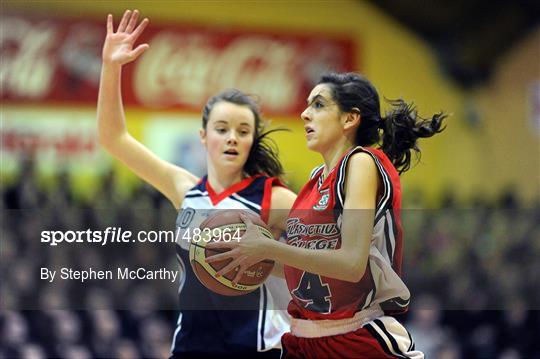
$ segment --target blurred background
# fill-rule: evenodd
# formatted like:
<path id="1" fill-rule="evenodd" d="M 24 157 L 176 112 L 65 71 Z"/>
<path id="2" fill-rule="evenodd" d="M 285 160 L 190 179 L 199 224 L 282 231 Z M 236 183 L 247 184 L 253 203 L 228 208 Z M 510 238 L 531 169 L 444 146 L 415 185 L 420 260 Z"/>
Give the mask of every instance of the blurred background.
<path id="1" fill-rule="evenodd" d="M 434 358 L 484 357 L 503 358 L 540 357 L 540 304 L 540 59 L 540 5 L 535 1 L 445 1 L 393 0 L 371 1 L 130 1 L 3 1 L 0 20 L 1 162 L 0 175 L 2 187 L 0 357 L 167 357 L 176 314 L 168 305 L 157 311 L 149 290 L 136 283 L 127 288 L 96 288 L 87 305 L 67 305 L 59 292 L 47 293 L 34 270 L 54 262 L 77 266 L 81 259 L 68 253 L 43 255 L 39 237 L 40 228 L 63 229 L 115 224 L 125 226 L 174 227 L 174 209 L 156 193 L 98 147 L 95 114 L 106 15 L 112 13 L 117 24 L 126 7 L 137 8 L 151 23 L 139 41 L 150 43 L 150 49 L 134 63 L 127 66 L 123 74 L 123 93 L 129 131 L 159 156 L 202 176 L 205 168 L 205 154 L 199 142 L 200 112 L 208 97 L 232 86 L 257 95 L 271 127 L 287 127 L 293 131 L 274 134 L 289 186 L 297 192 L 320 157 L 306 150 L 303 126 L 299 117 L 310 89 L 325 70 L 362 72 L 373 82 L 382 98 L 412 100 L 425 117 L 442 110 L 451 114 L 446 131 L 422 144 L 422 161 L 402 178 L 404 198 L 405 276 L 413 294 L 411 311 L 403 318 L 420 348 Z M 174 267 L 173 249 L 168 252 L 136 256 L 139 265 L 164 261 Z M 124 292 L 142 302 L 136 309 L 115 305 L 114 299 Z M 174 299 L 177 287 L 163 289 Z M 40 306 L 24 305 L 33 298 Z"/>

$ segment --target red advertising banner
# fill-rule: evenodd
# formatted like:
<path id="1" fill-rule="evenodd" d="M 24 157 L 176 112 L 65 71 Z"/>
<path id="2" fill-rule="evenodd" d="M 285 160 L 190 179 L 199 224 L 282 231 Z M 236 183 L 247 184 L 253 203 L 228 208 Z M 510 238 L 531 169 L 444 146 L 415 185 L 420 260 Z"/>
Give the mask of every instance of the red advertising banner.
<path id="1" fill-rule="evenodd" d="M 123 93 L 125 104 L 153 109 L 181 109 L 199 112 L 208 98 L 224 89 L 233 87 L 259 96 L 265 114 L 298 116 L 303 109 L 308 92 L 321 73 L 330 70 L 352 70 L 357 62 L 355 56 L 355 45 L 352 39 L 346 36 L 341 37 L 231 28 L 216 28 L 179 24 L 167 25 L 151 23 L 139 41 L 149 43 L 150 47 L 142 57 L 124 68 Z M 31 104 L 47 103 L 92 105 L 96 103 L 101 62 L 101 48 L 105 34 L 105 18 L 101 21 L 38 17 L 15 14 L 3 14 L 0 19 L 3 30 L 1 35 L 0 50 L 2 54 L 1 81 L 1 98 L 3 102 Z"/>
<path id="2" fill-rule="evenodd" d="M 2 166 L 0 166 L 0 173 L 9 173 L 15 171 L 22 159 L 26 157 L 35 159 L 38 170 L 47 173 L 59 173 L 65 170 L 72 171 L 77 174 L 86 173 L 93 174 L 106 172 L 111 167 L 111 160 L 99 145 L 97 137 L 97 129 L 95 123 L 95 112 L 91 108 L 86 111 L 76 110 L 48 110 L 36 108 L 29 109 L 9 107 L 2 107 L 2 121 L 0 129 L 0 148 L 2 155 Z"/>

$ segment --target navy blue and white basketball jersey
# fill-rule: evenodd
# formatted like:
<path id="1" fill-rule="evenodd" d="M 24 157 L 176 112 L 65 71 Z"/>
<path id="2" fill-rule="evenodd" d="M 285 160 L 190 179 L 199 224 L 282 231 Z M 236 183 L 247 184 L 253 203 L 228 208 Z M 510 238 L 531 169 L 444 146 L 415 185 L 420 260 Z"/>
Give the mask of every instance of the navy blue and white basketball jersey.
<path id="1" fill-rule="evenodd" d="M 289 331 L 290 319 L 285 309 L 290 297 L 284 280 L 271 275 L 263 285 L 253 292 L 245 295 L 233 297 L 219 295 L 209 290 L 201 284 L 192 270 L 189 260 L 189 231 L 197 228 L 209 215 L 217 210 L 248 210 L 260 215 L 264 222 L 268 221 L 272 189 L 273 185 L 281 185 L 277 179 L 259 175 L 244 179 L 218 195 L 213 191 L 205 175 L 198 184 L 186 193 L 176 222 L 177 240 L 176 250 L 181 270 L 179 294 L 180 312 L 173 340 L 172 353 L 176 356 L 202 355 L 207 354 L 217 357 L 221 354 L 225 356 L 247 356 L 282 347 L 280 341 L 282 334 Z"/>

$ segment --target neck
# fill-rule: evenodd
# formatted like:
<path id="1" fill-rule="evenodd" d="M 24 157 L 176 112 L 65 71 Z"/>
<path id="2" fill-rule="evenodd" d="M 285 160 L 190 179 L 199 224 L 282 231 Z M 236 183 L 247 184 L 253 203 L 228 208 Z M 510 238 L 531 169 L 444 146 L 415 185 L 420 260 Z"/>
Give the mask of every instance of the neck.
<path id="1" fill-rule="evenodd" d="M 323 174 L 326 177 L 331 170 L 335 167 L 342 156 L 347 150 L 354 146 L 354 143 L 344 138 L 322 154 L 325 164 L 325 168 Z"/>
<path id="2" fill-rule="evenodd" d="M 218 194 L 222 192 L 233 185 L 243 180 L 245 177 L 242 171 L 238 172 L 239 171 L 229 171 L 222 169 L 218 170 L 209 164 L 208 169 L 208 174 L 207 179 L 210 185 L 214 191 Z"/>

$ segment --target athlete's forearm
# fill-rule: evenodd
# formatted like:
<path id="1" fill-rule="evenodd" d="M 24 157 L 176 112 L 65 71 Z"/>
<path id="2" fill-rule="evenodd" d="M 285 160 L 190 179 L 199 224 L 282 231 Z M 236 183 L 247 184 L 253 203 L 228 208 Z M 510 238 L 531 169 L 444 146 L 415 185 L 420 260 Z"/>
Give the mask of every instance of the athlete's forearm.
<path id="1" fill-rule="evenodd" d="M 343 249 L 331 250 L 315 250 L 296 247 L 275 241 L 268 241 L 265 249 L 269 259 L 277 261 L 290 266 L 304 270 L 308 272 L 350 282 L 357 282 L 363 277 L 367 264 L 356 253 L 352 253 Z"/>
<path id="2" fill-rule="evenodd" d="M 97 107 L 98 129 L 98 134 L 100 142 L 104 147 L 109 147 L 114 145 L 114 141 L 126 132 L 125 118 L 121 93 L 121 65 L 108 63 L 104 61 L 102 67 Z"/>

